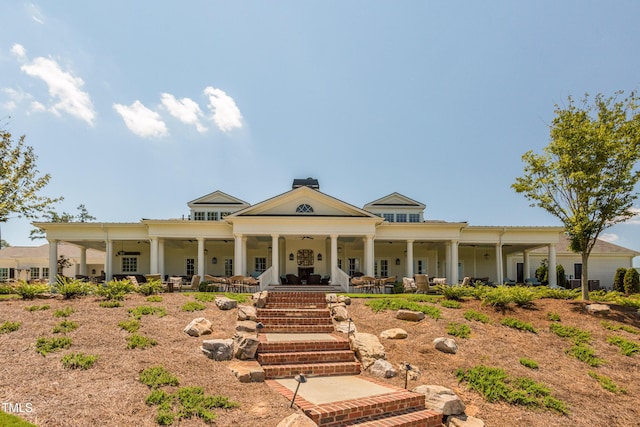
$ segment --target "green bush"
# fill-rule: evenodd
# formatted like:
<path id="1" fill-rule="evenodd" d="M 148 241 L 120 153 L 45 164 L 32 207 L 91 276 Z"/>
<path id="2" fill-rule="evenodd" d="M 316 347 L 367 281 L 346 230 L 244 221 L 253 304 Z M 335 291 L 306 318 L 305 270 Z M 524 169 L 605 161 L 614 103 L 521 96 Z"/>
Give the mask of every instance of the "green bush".
<path id="1" fill-rule="evenodd" d="M 466 320 L 470 320 L 477 321 L 484 323 L 490 323 L 490 318 L 486 314 L 478 312 L 474 310 L 467 310 L 463 315 Z"/>
<path id="2" fill-rule="evenodd" d="M 96 294 L 108 300 L 123 300 L 126 294 L 133 292 L 135 289 L 135 287 L 128 279 L 118 280 L 115 279 L 108 282 L 105 285 L 96 287 Z"/>
<path id="3" fill-rule="evenodd" d="M 620 388 L 614 383 L 612 379 L 606 376 L 597 374 L 597 373 L 589 370 L 588 375 L 598 381 L 602 388 L 613 393 L 619 393 L 626 394 L 626 389 Z"/>
<path id="4" fill-rule="evenodd" d="M 530 323 L 524 322 L 520 320 L 515 318 L 506 317 L 501 319 L 500 323 L 505 326 L 516 329 L 530 332 L 537 333 L 537 331 Z"/>
<path id="5" fill-rule="evenodd" d="M 472 291 L 472 288 L 468 286 L 464 286 L 456 285 L 451 286 L 444 284 L 440 285 L 435 285 L 434 288 L 436 292 L 444 296 L 445 299 L 449 300 L 453 300 L 457 301 L 462 299 L 467 296 L 471 295 Z"/>
<path id="6" fill-rule="evenodd" d="M 614 345 L 618 346 L 622 354 L 626 356 L 631 356 L 636 353 L 640 352 L 640 345 L 637 343 L 618 336 L 612 336 L 607 338 L 607 342 Z"/>
<path id="7" fill-rule="evenodd" d="M 163 301 L 163 297 L 158 295 L 151 295 L 153 296 L 148 296 L 146 300 L 149 302 L 161 302 Z"/>
<path id="8" fill-rule="evenodd" d="M 137 292 L 143 295 L 147 296 L 156 294 L 160 293 L 163 289 L 162 282 L 157 279 L 150 279 L 145 283 L 140 284 L 136 289 Z"/>
<path id="9" fill-rule="evenodd" d="M 77 329 L 79 326 L 77 322 L 69 321 L 70 320 L 65 320 L 56 325 L 53 329 L 53 333 L 64 333 L 71 332 Z"/>
<path id="10" fill-rule="evenodd" d="M 214 290 L 214 287 L 210 286 L 213 282 L 209 281 L 201 281 L 198 286 L 198 291 L 201 292 L 213 292 L 217 291 L 217 286 Z"/>
<path id="11" fill-rule="evenodd" d="M 615 324 L 611 322 L 604 320 L 600 324 L 605 328 L 614 331 L 622 330 L 632 334 L 640 334 L 640 329 L 638 329 L 629 325 L 623 324 Z"/>
<path id="12" fill-rule="evenodd" d="M 519 307 L 529 307 L 533 306 L 533 302 L 536 298 L 536 292 L 529 288 L 517 286 L 506 288 L 506 290 L 511 296 L 512 301 Z"/>
<path id="13" fill-rule="evenodd" d="M 43 306 L 36 305 L 32 305 L 34 306 L 29 306 L 25 307 L 25 310 L 30 312 L 37 311 L 47 310 L 51 308 L 50 307 L 49 305 L 41 305 Z"/>
<path id="14" fill-rule="evenodd" d="M 459 301 L 451 300 L 444 300 L 440 301 L 440 303 L 443 307 L 448 308 L 459 309 L 463 306 L 462 305 Z"/>
<path id="15" fill-rule="evenodd" d="M 155 366 L 146 369 L 141 372 L 139 378 L 140 382 L 144 384 L 153 389 L 166 385 L 175 386 L 179 384 L 178 378 L 173 375 L 167 370 L 161 366 Z"/>
<path id="16" fill-rule="evenodd" d="M 574 343 L 578 344 L 583 343 L 588 343 L 591 339 L 591 335 L 589 332 L 576 327 L 569 326 L 565 326 L 558 323 L 552 323 L 549 327 L 550 331 L 554 333 L 558 336 L 564 338 L 568 338 L 572 339 Z"/>
<path id="17" fill-rule="evenodd" d="M 576 343 L 570 348 L 566 350 L 567 354 L 581 361 L 586 363 L 592 367 L 597 367 L 603 364 L 604 360 L 595 356 L 595 351 L 585 343 L 581 342 L 582 343 Z"/>
<path id="18" fill-rule="evenodd" d="M 62 357 L 61 362 L 65 368 L 74 369 L 81 369 L 85 370 L 91 368 L 97 359 L 99 357 L 92 355 L 86 355 L 82 353 L 72 353 L 66 355 Z"/>
<path id="19" fill-rule="evenodd" d="M 400 310 L 402 309 L 421 312 L 437 320 L 441 317 L 441 311 L 436 307 L 422 304 L 402 298 L 378 298 L 369 300 L 364 304 L 368 306 L 375 312 L 390 310 Z"/>
<path id="20" fill-rule="evenodd" d="M 21 326 L 21 322 L 14 322 L 6 321 L 1 324 L 0 325 L 0 334 L 3 334 L 12 332 L 17 331 L 20 327 Z"/>
<path id="21" fill-rule="evenodd" d="M 54 310 L 53 316 L 58 318 L 63 317 L 68 317 L 77 310 L 71 307 L 67 307 L 63 309 Z"/>
<path id="22" fill-rule="evenodd" d="M 567 288 L 568 284 L 566 276 L 564 267 L 560 264 L 557 264 L 556 268 L 557 278 L 557 285 L 563 288 Z"/>
<path id="23" fill-rule="evenodd" d="M 128 310 L 129 314 L 133 316 L 134 318 L 139 320 L 144 315 L 152 315 L 156 314 L 160 317 L 166 316 L 166 311 L 163 307 L 143 306 L 138 306 Z"/>
<path id="24" fill-rule="evenodd" d="M 45 284 L 30 284 L 24 280 L 20 280 L 13 290 L 14 292 L 22 297 L 22 299 L 28 300 L 32 300 L 38 295 L 46 293 L 50 291 L 50 287 Z"/>
<path id="25" fill-rule="evenodd" d="M 69 299 L 78 296 L 82 296 L 87 295 L 93 292 L 94 286 L 91 284 L 78 279 L 68 278 L 64 276 L 58 275 L 56 279 L 56 282 L 52 289 L 52 291 L 61 295 L 66 299 Z"/>
<path id="26" fill-rule="evenodd" d="M 632 294 L 640 292 L 640 275 L 635 268 L 629 268 L 625 274 L 624 279 L 624 289 L 626 294 Z"/>
<path id="27" fill-rule="evenodd" d="M 538 363 L 535 361 L 531 359 L 525 358 L 520 358 L 519 360 L 520 364 L 528 368 L 533 369 L 538 369 L 539 367 Z"/>
<path id="28" fill-rule="evenodd" d="M 48 339 L 42 337 L 37 339 L 36 346 L 36 351 L 44 356 L 51 352 L 56 351 L 67 348 L 71 345 L 72 341 L 69 337 L 64 337 Z"/>
<path id="29" fill-rule="evenodd" d="M 614 278 L 613 286 L 613 290 L 618 292 L 623 293 L 625 292 L 624 283 L 624 278 L 627 271 L 627 269 L 625 268 L 618 268 L 615 273 Z"/>
<path id="30" fill-rule="evenodd" d="M 482 305 L 489 305 L 495 308 L 504 310 L 509 304 L 513 302 L 513 298 L 509 290 L 510 288 L 503 286 L 498 286 L 500 287 L 486 289 L 483 291 L 481 297 Z"/>
<path id="31" fill-rule="evenodd" d="M 194 301 L 190 301 L 185 303 L 182 307 L 182 311 L 190 312 L 204 310 L 206 309 L 206 305 L 203 304 L 199 302 Z"/>
<path id="32" fill-rule="evenodd" d="M 4 295 L 13 294 L 15 291 L 13 287 L 9 284 L 0 283 L 0 295 Z"/>
<path id="33" fill-rule="evenodd" d="M 99 306 L 103 308 L 113 308 L 122 307 L 123 305 L 121 302 L 112 300 L 106 300 L 108 301 L 104 301 L 100 302 Z"/>
<path id="34" fill-rule="evenodd" d="M 127 349 L 134 349 L 138 348 L 143 349 L 157 345 L 157 341 L 141 335 L 135 334 L 131 334 L 127 339 Z"/>
<path id="35" fill-rule="evenodd" d="M 547 319 L 551 321 L 559 322 L 561 320 L 559 314 L 554 312 L 548 312 L 547 315 Z"/>
<path id="36" fill-rule="evenodd" d="M 538 287 L 536 291 L 537 298 L 557 299 L 564 300 L 570 300 L 578 298 L 580 295 L 581 290 L 579 288 L 573 289 L 554 289 L 546 287 Z"/>
<path id="37" fill-rule="evenodd" d="M 130 320 L 118 322 L 118 326 L 128 332 L 133 333 L 138 331 L 140 327 L 140 321 L 135 319 Z"/>
<path id="38" fill-rule="evenodd" d="M 450 335 L 461 338 L 467 338 L 471 335 L 471 330 L 469 326 L 465 324 L 462 324 L 453 322 L 449 322 L 445 331 Z"/>

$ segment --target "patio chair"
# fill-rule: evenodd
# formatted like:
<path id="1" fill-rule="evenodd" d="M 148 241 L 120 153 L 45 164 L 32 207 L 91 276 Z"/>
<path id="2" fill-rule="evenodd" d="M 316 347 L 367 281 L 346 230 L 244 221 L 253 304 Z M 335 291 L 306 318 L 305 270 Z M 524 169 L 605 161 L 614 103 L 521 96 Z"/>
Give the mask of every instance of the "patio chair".
<path id="1" fill-rule="evenodd" d="M 173 276 L 169 278 L 168 284 L 170 284 L 173 290 L 180 290 L 182 286 L 182 277 L 178 276 Z"/>
<path id="2" fill-rule="evenodd" d="M 244 285 L 248 291 L 253 292 L 258 290 L 260 286 L 260 281 L 253 277 L 247 277 L 244 281 Z"/>
<path id="3" fill-rule="evenodd" d="M 424 274 L 417 274 L 413 277 L 415 277 L 416 293 L 422 293 L 426 294 L 429 293 L 430 289 L 429 284 L 428 275 Z"/>
<path id="4" fill-rule="evenodd" d="M 130 283 L 137 287 L 139 286 L 138 280 L 137 280 L 136 276 L 130 275 L 125 277 L 127 278 L 126 279 L 130 281 Z"/>
<path id="5" fill-rule="evenodd" d="M 241 275 L 234 275 L 236 276 L 232 276 L 227 280 L 229 281 L 228 286 L 228 290 L 231 292 L 243 292 L 245 288 L 245 276 Z"/>
<path id="6" fill-rule="evenodd" d="M 418 290 L 417 289 L 414 279 L 409 277 L 403 277 L 403 283 L 404 293 L 414 293 Z"/>
<path id="7" fill-rule="evenodd" d="M 362 286 L 365 291 L 366 292 L 373 293 L 376 289 L 376 280 L 374 277 L 365 275 L 359 278 L 364 282 Z"/>
<path id="8" fill-rule="evenodd" d="M 469 276 L 465 276 L 462 281 L 461 286 L 468 286 L 470 283 L 471 278 Z"/>
<path id="9" fill-rule="evenodd" d="M 200 276 L 198 275 L 193 275 L 190 284 L 188 287 L 186 287 L 187 290 L 198 291 L 199 289 L 200 280 Z"/>
<path id="10" fill-rule="evenodd" d="M 392 276 L 385 278 L 381 279 L 378 281 L 378 285 L 380 288 L 381 292 L 386 293 L 387 288 L 392 290 L 393 289 L 396 282 L 396 276 Z"/>
<path id="11" fill-rule="evenodd" d="M 534 278 L 526 278 L 524 282 L 525 282 L 525 285 L 530 286 L 541 286 L 542 284 L 537 278 L 533 277 Z"/>
<path id="12" fill-rule="evenodd" d="M 357 291 L 361 293 L 364 288 L 364 282 L 361 278 L 357 277 L 353 277 L 350 282 L 351 286 Z"/>
<path id="13" fill-rule="evenodd" d="M 448 279 L 440 277 L 442 278 L 434 278 L 432 282 L 432 284 L 447 284 L 447 280 Z"/>
<path id="14" fill-rule="evenodd" d="M 503 280 L 503 284 L 508 286 L 512 286 L 516 285 L 516 281 L 511 279 L 507 277 L 506 276 Z"/>

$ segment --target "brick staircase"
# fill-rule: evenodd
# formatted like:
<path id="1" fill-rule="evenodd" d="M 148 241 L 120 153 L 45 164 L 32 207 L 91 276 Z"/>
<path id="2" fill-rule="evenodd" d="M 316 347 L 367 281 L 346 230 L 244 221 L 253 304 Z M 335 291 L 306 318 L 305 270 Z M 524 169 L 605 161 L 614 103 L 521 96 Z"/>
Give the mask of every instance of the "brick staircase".
<path id="1" fill-rule="evenodd" d="M 324 294 L 320 292 L 269 292 L 266 306 L 257 310 L 258 321 L 264 325 L 258 336 L 259 342 L 257 358 L 263 369 L 269 385 L 289 399 L 293 399 L 293 392 L 275 380 L 291 378 L 300 373 L 310 377 L 360 375 L 360 366 L 344 334 L 336 334 Z M 365 379 L 373 384 L 383 385 L 390 392 L 378 395 L 343 400 L 338 402 L 315 404 L 298 395 L 295 401 L 297 406 L 318 425 L 324 427 L 344 427 L 348 426 L 369 427 L 433 427 L 442 425 L 442 414 L 425 409 L 425 396 L 390 385 Z M 272 335 L 267 339 L 267 334 L 277 334 L 277 339 Z"/>

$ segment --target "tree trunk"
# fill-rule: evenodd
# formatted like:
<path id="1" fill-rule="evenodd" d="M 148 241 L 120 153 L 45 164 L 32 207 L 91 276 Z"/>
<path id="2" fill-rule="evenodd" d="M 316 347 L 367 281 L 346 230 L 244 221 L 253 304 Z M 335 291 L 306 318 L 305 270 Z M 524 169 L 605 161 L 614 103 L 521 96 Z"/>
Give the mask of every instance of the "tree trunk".
<path id="1" fill-rule="evenodd" d="M 582 252 L 581 256 L 582 260 L 582 274 L 581 278 L 582 300 L 589 300 L 588 272 L 588 262 L 589 254 L 586 252 Z"/>

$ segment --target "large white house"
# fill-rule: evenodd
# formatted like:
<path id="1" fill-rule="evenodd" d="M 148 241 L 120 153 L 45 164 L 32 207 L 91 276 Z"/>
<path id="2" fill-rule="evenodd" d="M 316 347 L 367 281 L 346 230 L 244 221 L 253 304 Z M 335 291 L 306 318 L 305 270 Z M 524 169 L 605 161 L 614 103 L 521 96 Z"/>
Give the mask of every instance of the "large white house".
<path id="1" fill-rule="evenodd" d="M 103 270 L 108 281 L 115 274 L 206 275 L 222 276 L 259 274 L 261 287 L 281 283 L 281 276 L 291 273 L 305 280 L 311 274 L 323 276 L 347 291 L 351 275 L 358 273 L 380 277 L 427 274 L 431 277 L 443 277 L 451 284 L 458 283 L 465 275 L 501 283 L 508 278 L 520 282 L 533 275 L 543 259 L 548 260 L 550 271 L 554 271 L 557 264 L 562 263 L 568 276 L 579 280 L 581 273 L 579 257 L 568 252 L 562 227 L 472 226 L 465 222 L 449 222 L 425 218 L 425 204 L 397 193 L 388 195 L 359 208 L 321 192 L 316 179 L 294 179 L 293 189 L 253 205 L 218 190 L 187 203 L 191 214 L 185 219 L 146 219 L 130 223 L 34 223 L 45 231 L 49 244 L 48 271 L 55 271 L 60 242 L 80 247 L 80 260 L 88 259 L 82 253 L 90 248 L 105 252 Z M 615 270 L 620 267 L 630 268 L 637 252 L 600 241 L 590 264 L 590 279 L 600 280 L 600 286 L 611 287 Z M 81 262 L 77 269 L 78 274 L 91 275 L 91 270 Z M 550 285 L 555 285 L 555 275 L 550 275 Z"/>

